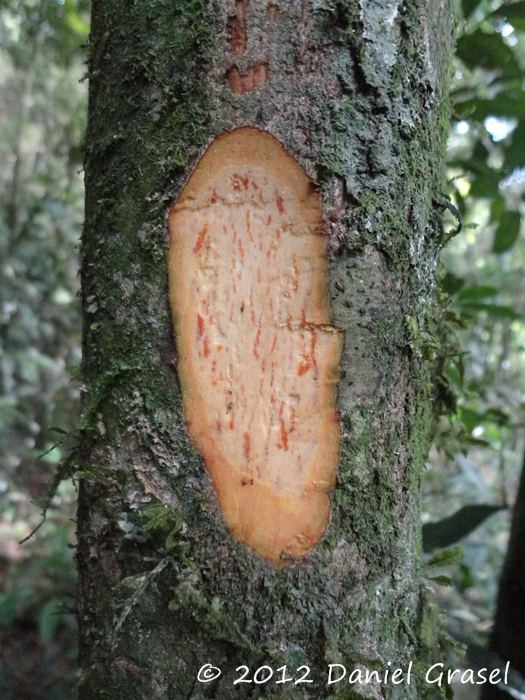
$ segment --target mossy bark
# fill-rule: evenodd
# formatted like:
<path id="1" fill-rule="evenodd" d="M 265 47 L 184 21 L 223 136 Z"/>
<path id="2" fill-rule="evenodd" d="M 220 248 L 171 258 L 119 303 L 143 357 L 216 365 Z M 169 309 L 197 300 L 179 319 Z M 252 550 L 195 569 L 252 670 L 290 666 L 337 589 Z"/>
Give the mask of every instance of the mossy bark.
<path id="1" fill-rule="evenodd" d="M 448 122 L 447 98 L 453 22 L 450 0 L 356 1 L 243 2 L 94 0 L 91 37 L 89 121 L 86 152 L 86 219 L 82 250 L 85 400 L 79 460 L 83 474 L 78 518 L 79 610 L 81 645 L 80 698 L 168 699 L 214 697 L 328 698 L 332 697 L 423 698 L 435 691 L 423 681 L 427 666 L 444 660 L 439 625 L 422 591 L 420 531 L 420 480 L 434 417 L 433 339 L 437 333 L 436 264 L 443 231 L 435 208 L 443 188 L 443 158 Z M 207 145 L 218 133 L 246 125 L 269 131 L 296 158 L 323 195 L 324 226 L 329 242 L 331 295 L 335 323 L 347 331 L 338 401 L 342 424 L 342 445 L 329 527 L 315 550 L 283 572 L 228 535 L 211 481 L 188 436 L 183 415 L 167 289 L 167 215 Z M 411 683 L 326 684 L 328 663 L 383 671 L 390 666 L 406 669 L 413 660 Z M 272 667 L 309 665 L 314 684 L 233 684 L 239 665 Z M 208 662 L 223 669 L 219 680 L 205 684 L 196 681 L 199 668 Z"/>

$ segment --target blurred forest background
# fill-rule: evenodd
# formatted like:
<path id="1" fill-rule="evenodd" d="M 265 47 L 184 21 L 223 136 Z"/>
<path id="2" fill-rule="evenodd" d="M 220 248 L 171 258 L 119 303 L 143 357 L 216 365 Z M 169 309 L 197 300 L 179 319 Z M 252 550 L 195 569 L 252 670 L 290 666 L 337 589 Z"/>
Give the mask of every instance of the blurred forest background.
<path id="1" fill-rule="evenodd" d="M 64 480 L 53 498 L 45 522 L 27 542 L 19 544 L 40 522 L 43 493 L 68 448 L 66 435 L 75 429 L 81 387 L 73 380 L 80 358 L 80 318 L 78 298 L 77 255 L 83 216 L 82 147 L 87 105 L 86 59 L 89 30 L 89 0 L 1 0 L 0 9 L 0 697 L 10 700 L 71 700 L 75 697 L 76 645 L 74 544 L 76 483 Z M 425 476 L 424 546 L 428 585 L 434 588 L 446 613 L 449 632 L 468 647 L 471 660 L 486 647 L 493 620 L 499 575 L 503 563 L 525 445 L 525 240 L 522 221 L 525 205 L 525 2 L 502 3 L 497 0 L 461 0 L 458 5 L 458 37 L 452 96 L 452 117 L 448 159 L 449 189 L 434 204 L 447 229 L 440 273 L 444 305 L 444 339 L 429 340 L 429 350 L 444 366 L 443 382 L 439 389 L 443 410 Z M 457 698 L 477 698 L 470 686 L 457 687 Z M 456 236 L 459 214 L 464 226 Z"/>

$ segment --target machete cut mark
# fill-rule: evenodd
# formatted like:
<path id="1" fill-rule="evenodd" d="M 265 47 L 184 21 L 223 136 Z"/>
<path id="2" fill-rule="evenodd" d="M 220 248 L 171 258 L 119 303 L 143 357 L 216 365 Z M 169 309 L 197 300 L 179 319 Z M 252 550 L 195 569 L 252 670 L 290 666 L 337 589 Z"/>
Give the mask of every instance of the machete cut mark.
<path id="1" fill-rule="evenodd" d="M 236 16 L 229 19 L 230 45 L 234 54 L 239 56 L 245 53 L 247 41 L 246 26 L 246 13 L 249 2 L 246 0 L 236 0 Z"/>
<path id="2" fill-rule="evenodd" d="M 234 66 L 226 73 L 226 78 L 230 88 L 234 94 L 242 95 L 264 85 L 267 80 L 268 65 L 266 63 L 247 68 L 246 75 L 241 75 L 238 68 Z"/>
<path id="3" fill-rule="evenodd" d="M 172 308 L 179 358 L 178 369 L 188 430 L 203 458 L 218 494 L 221 508 L 232 535 L 280 567 L 310 551 L 322 536 L 331 514 L 329 492 L 334 488 L 340 438 L 337 391 L 344 334 L 331 324 L 326 240 L 321 231 L 321 200 L 302 168 L 271 135 L 249 127 L 220 135 L 207 149 L 169 216 L 171 239 L 169 258 L 170 303 Z"/>
<path id="4" fill-rule="evenodd" d="M 279 11 L 279 9 L 277 5 L 273 4 L 269 4 L 267 7 L 266 12 L 267 18 L 269 22 L 275 23 L 278 17 Z"/>

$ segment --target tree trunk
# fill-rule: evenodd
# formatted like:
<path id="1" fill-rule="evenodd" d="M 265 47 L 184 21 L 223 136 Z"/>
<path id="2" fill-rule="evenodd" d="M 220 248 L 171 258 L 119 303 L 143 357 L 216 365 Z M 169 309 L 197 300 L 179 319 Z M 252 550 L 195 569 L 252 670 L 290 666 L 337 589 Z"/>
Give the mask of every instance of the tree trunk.
<path id="1" fill-rule="evenodd" d="M 423 680 L 429 664 L 445 661 L 439 624 L 422 590 L 420 526 L 420 482 L 433 422 L 433 343 L 439 311 L 436 299 L 436 265 L 443 232 L 436 209 L 443 187 L 443 159 L 448 127 L 448 92 L 453 20 L 448 0 L 321 1 L 199 0 L 164 1 L 94 0 L 92 17 L 89 121 L 86 152 L 86 220 L 82 248 L 85 401 L 78 464 L 81 481 L 78 521 L 79 609 L 82 672 L 79 698 L 213 698 L 250 697 L 296 698 L 361 697 L 421 699 L 438 691 Z M 187 431 L 177 370 L 177 356 L 168 301 L 167 255 L 169 240 L 167 216 L 209 144 L 220 134 L 247 126 L 270 133 L 302 168 L 322 196 L 323 231 L 327 242 L 332 323 L 346 332 L 337 400 L 341 424 L 341 447 L 329 523 L 319 544 L 281 569 L 230 535 L 213 483 Z M 277 673 L 267 684 L 234 683 L 241 664 L 250 666 L 249 680 L 259 666 L 268 665 Z M 310 667 L 309 683 L 277 682 L 285 664 L 290 678 L 302 664 Z M 347 683 L 353 669 L 379 670 L 382 682 Z M 199 669 L 208 662 L 222 670 L 222 676 L 207 684 L 196 679 Z M 348 678 L 328 687 L 328 664 L 344 664 Z M 383 682 L 386 669 L 403 668 L 403 683 Z"/>
<path id="2" fill-rule="evenodd" d="M 497 606 L 493 629 L 489 644 L 489 651 L 496 655 L 495 667 L 503 666 L 508 662 L 510 663 L 511 675 L 510 681 L 519 687 L 518 682 L 512 677 L 512 671 L 516 671 L 521 675 L 520 682 L 525 676 L 525 560 L 523 553 L 525 538 L 525 459 L 524 457 L 519 486 L 513 511 L 512 522 L 509 543 L 498 591 Z M 502 692 L 497 685 L 488 685 L 483 686 L 482 700 L 505 700 L 509 693 Z"/>

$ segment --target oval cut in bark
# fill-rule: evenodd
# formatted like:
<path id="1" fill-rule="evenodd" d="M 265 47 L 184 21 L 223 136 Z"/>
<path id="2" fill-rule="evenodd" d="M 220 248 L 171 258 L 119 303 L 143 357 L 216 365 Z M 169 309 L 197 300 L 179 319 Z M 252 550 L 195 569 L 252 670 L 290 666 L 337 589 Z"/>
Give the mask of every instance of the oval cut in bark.
<path id="1" fill-rule="evenodd" d="M 330 515 L 329 491 L 334 488 L 340 438 L 340 424 L 336 406 L 343 333 L 331 325 L 326 240 L 321 231 L 321 200 L 302 168 L 273 136 L 249 127 L 220 135 L 206 151 L 169 216 L 171 239 L 169 258 L 170 302 L 173 314 L 178 352 L 178 367 L 189 434 L 203 457 L 218 494 L 221 508 L 232 535 L 280 567 L 311 550 L 323 535 Z"/>

